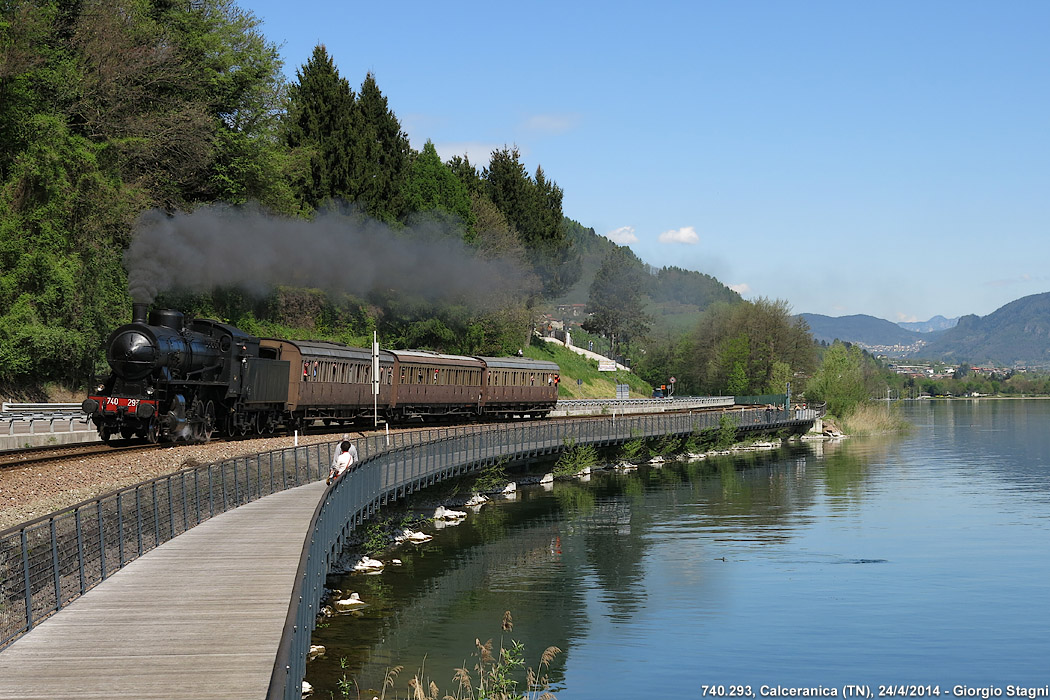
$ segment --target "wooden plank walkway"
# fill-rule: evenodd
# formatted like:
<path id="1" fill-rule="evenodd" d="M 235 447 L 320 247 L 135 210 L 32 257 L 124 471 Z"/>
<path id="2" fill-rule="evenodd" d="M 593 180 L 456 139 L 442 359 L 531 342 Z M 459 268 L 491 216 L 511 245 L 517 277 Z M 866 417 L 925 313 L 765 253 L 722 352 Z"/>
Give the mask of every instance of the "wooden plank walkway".
<path id="1" fill-rule="evenodd" d="M 290 602 L 293 584 L 311 518 L 325 488 L 323 481 L 271 495 L 212 518 L 140 557 L 0 652 L 0 696 L 3 700 L 120 698 L 197 700 L 265 697 Z"/>

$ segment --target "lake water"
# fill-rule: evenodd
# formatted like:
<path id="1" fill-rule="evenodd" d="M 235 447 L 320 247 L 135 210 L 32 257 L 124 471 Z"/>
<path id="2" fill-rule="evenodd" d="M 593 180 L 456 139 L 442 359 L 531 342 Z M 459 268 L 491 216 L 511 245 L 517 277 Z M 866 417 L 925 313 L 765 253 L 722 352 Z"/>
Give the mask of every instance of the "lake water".
<path id="1" fill-rule="evenodd" d="M 432 542 L 394 551 L 405 563 L 378 576 L 348 575 L 339 584 L 372 604 L 360 616 L 340 615 L 314 633 L 314 642 L 328 647 L 327 657 L 309 664 L 307 678 L 317 689 L 316 697 L 341 696 L 335 681 L 344 676 L 364 689 L 380 687 L 387 668 L 405 666 L 395 688 L 403 698 L 408 678 L 419 670 L 450 693 L 454 667 L 474 668 L 474 639 L 524 643 L 526 662 L 533 667 L 550 644 L 563 650 L 551 667 L 551 690 L 561 699 L 703 696 L 702 686 L 748 686 L 756 698 L 774 688 L 817 688 L 843 696 L 843 685 L 915 685 L 939 687 L 941 696 L 1009 696 L 1008 686 L 1044 689 L 1050 682 L 1050 400 L 983 401 L 923 402 L 902 406 L 915 428 L 910 435 L 803 444 L 767 453 L 642 469 L 632 474 L 596 473 L 589 483 L 556 483 L 551 491 L 536 487 L 522 492 L 516 501 L 488 505 L 461 525 L 437 531 Z M 514 614 L 514 631 L 500 633 L 503 611 Z"/>

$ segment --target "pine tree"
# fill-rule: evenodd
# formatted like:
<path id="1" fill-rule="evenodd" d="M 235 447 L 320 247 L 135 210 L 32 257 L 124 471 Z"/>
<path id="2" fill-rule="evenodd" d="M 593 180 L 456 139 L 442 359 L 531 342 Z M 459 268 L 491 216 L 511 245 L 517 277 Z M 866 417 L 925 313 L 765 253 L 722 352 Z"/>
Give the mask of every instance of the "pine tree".
<path id="1" fill-rule="evenodd" d="M 362 84 L 356 106 L 358 121 L 356 125 L 352 163 L 351 191 L 365 212 L 377 219 L 392 223 L 401 219 L 407 210 L 403 190 L 408 173 L 411 150 L 407 135 L 401 129 L 400 123 L 388 106 L 388 102 L 377 86 L 374 75 L 370 71 Z"/>
<path id="2" fill-rule="evenodd" d="M 483 176 L 486 183 L 485 194 L 504 214 L 528 252 L 533 268 L 542 280 L 546 297 L 553 297 L 570 287 L 578 277 L 581 263 L 567 235 L 562 208 L 562 191 L 555 182 L 547 180 L 542 168 L 537 168 L 535 179 L 530 178 L 521 162 L 518 148 L 506 148 L 492 152 L 490 164 Z"/>
<path id="3" fill-rule="evenodd" d="M 615 246 L 604 258 L 591 285 L 587 310 L 591 314 L 583 325 L 585 330 L 615 339 L 617 345 L 632 338 L 637 339 L 648 333 L 650 319 L 644 311 L 644 296 L 649 282 L 647 274 L 641 262 L 627 247 Z"/>
<path id="4" fill-rule="evenodd" d="M 285 124 L 285 139 L 289 147 L 306 155 L 308 165 L 301 181 L 297 183 L 298 196 L 302 202 L 314 209 L 329 199 L 354 199 L 351 187 L 352 158 L 356 128 L 354 94 L 347 81 L 342 78 L 323 45 L 317 45 L 309 61 L 297 71 L 297 82 L 290 86 L 288 109 Z"/>
<path id="5" fill-rule="evenodd" d="M 404 191 L 408 211 L 420 213 L 437 211 L 453 215 L 461 222 L 465 233 L 472 228 L 474 219 L 471 207 L 471 201 L 466 186 L 440 158 L 433 143 L 429 139 L 421 152 L 411 163 Z"/>

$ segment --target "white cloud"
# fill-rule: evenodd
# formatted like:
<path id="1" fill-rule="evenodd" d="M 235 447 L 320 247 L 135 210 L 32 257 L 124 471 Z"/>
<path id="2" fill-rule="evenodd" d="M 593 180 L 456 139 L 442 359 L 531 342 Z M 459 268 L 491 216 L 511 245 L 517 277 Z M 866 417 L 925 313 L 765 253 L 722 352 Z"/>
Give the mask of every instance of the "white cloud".
<path id="1" fill-rule="evenodd" d="M 907 323 L 913 323 L 919 320 L 916 316 L 908 314 L 901 312 L 897 312 L 896 315 L 898 323 L 902 322 Z"/>
<path id="2" fill-rule="evenodd" d="M 669 230 L 659 235 L 659 243 L 680 243 L 694 245 L 699 243 L 699 237 L 692 225 L 678 229 Z"/>
<path id="3" fill-rule="evenodd" d="M 581 120 L 580 114 L 541 114 L 533 115 L 527 118 L 524 125 L 526 129 L 543 132 L 556 134 L 560 134 L 574 129 Z"/>
<path id="4" fill-rule="evenodd" d="M 607 238 L 620 245 L 626 245 L 632 243 L 637 243 L 639 240 L 635 232 L 634 226 L 623 226 L 606 234 Z"/>
<path id="5" fill-rule="evenodd" d="M 749 284 L 745 283 L 738 284 L 732 285 L 727 285 L 730 289 L 736 292 L 742 296 L 748 295 L 751 291 Z"/>

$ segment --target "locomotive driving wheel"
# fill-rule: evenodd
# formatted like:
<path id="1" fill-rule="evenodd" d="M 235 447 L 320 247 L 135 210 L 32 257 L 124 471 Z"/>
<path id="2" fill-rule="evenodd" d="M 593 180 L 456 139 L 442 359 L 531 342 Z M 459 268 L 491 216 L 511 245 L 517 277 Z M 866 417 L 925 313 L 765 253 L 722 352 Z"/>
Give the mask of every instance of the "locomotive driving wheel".
<path id="1" fill-rule="evenodd" d="M 157 417 L 153 416 L 150 420 L 146 432 L 146 438 L 150 444 L 156 444 L 159 439 L 159 425 Z"/>
<path id="2" fill-rule="evenodd" d="M 206 441 L 204 434 L 204 405 L 200 400 L 195 398 L 192 404 L 189 417 L 191 427 L 190 434 L 191 432 L 193 442 L 202 443 Z"/>
<path id="3" fill-rule="evenodd" d="M 216 412 L 214 402 L 209 399 L 204 410 L 202 429 L 202 436 L 204 443 L 210 440 L 216 428 Z"/>

